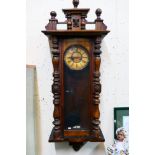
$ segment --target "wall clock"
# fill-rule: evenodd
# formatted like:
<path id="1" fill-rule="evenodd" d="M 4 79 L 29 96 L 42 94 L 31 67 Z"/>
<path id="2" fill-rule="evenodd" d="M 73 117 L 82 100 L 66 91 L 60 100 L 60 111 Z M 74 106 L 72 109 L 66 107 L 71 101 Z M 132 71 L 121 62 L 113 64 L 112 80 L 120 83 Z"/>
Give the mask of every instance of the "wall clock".
<path id="1" fill-rule="evenodd" d="M 52 61 L 54 70 L 53 75 L 52 93 L 54 94 L 53 105 L 54 103 L 54 113 L 53 111 L 54 122 L 53 120 L 54 127 L 49 138 L 49 142 L 59 142 L 68 141 L 73 147 L 75 151 L 79 150 L 84 143 L 88 141 L 93 142 L 104 142 L 105 140 L 99 125 L 100 125 L 100 110 L 99 110 L 101 86 L 100 81 L 100 66 L 101 60 L 100 55 L 102 52 L 100 49 L 102 40 L 109 32 L 101 17 L 102 10 L 97 8 L 96 12 L 97 18 L 92 22 L 88 22 L 86 19 L 89 9 L 87 8 L 78 8 L 79 0 L 73 0 L 74 8 L 68 9 L 62 9 L 66 17 L 66 21 L 60 23 L 56 18 L 56 12 L 52 11 L 50 14 L 51 18 L 46 26 L 46 30 L 42 31 L 48 38 L 51 52 L 52 56 Z M 63 24 L 67 25 L 67 30 L 58 30 L 57 27 L 58 24 Z M 86 27 L 87 24 L 95 24 L 95 30 L 87 30 Z"/>

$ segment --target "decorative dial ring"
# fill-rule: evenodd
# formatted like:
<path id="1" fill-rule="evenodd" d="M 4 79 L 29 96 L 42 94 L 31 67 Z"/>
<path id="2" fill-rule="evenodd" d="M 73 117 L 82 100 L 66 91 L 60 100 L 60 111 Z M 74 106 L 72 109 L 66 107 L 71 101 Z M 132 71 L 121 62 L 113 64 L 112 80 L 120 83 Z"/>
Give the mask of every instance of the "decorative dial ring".
<path id="1" fill-rule="evenodd" d="M 86 49 L 85 49 L 80 46 L 71 46 L 65 53 L 64 60 L 66 64 L 70 69 L 75 70 L 81 70 L 87 66 L 89 61 L 89 57 L 87 52 Z"/>

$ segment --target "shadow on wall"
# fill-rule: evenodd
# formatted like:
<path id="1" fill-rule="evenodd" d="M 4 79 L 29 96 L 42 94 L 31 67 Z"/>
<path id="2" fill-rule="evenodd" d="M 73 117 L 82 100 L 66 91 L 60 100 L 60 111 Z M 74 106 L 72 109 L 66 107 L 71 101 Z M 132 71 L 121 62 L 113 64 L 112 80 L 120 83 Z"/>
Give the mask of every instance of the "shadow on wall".
<path id="1" fill-rule="evenodd" d="M 100 154 L 105 155 L 106 155 L 106 153 L 105 149 L 106 151 L 104 143 L 98 143 L 100 144 L 96 145 L 95 149 L 93 149 L 90 155 L 102 155 Z"/>
<path id="2" fill-rule="evenodd" d="M 77 152 L 73 150 L 72 146 L 70 146 L 68 142 L 62 142 L 58 143 L 55 143 L 55 145 L 56 155 L 75 155 L 73 154 L 80 155 L 106 155 L 105 148 L 105 147 L 104 143 L 90 142 L 88 142 Z"/>

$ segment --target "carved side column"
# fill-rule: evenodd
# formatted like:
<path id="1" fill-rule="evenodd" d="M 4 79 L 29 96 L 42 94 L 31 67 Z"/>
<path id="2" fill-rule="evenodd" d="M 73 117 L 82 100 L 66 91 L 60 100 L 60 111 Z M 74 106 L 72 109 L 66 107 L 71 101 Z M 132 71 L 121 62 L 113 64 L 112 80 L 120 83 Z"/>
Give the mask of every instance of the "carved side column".
<path id="1" fill-rule="evenodd" d="M 100 126 L 99 128 L 100 120 L 99 121 L 100 114 L 99 108 L 100 100 L 101 85 L 100 82 L 100 70 L 99 72 L 101 59 L 100 57 L 101 51 L 100 52 L 101 45 L 100 47 L 101 41 L 101 37 L 97 37 L 95 41 L 94 59 L 94 71 L 93 86 L 94 90 L 93 88 L 93 118 L 92 122 L 93 132 L 93 136 L 98 137 L 100 132 Z"/>
<path id="2" fill-rule="evenodd" d="M 55 37 L 53 37 L 49 39 L 50 43 L 51 53 L 53 55 L 52 57 L 52 61 L 54 70 L 53 75 L 54 78 L 53 79 L 52 92 L 54 96 L 53 105 L 54 103 L 54 110 L 53 114 L 54 120 L 53 122 L 54 126 L 53 130 L 54 134 L 53 133 L 54 137 L 52 138 L 56 139 L 60 139 L 62 137 L 61 130 L 61 124 L 60 115 L 61 111 L 59 110 L 61 110 L 60 105 L 60 79 L 59 64 L 59 60 L 60 62 L 59 57 L 60 53 L 58 47 L 58 39 Z"/>

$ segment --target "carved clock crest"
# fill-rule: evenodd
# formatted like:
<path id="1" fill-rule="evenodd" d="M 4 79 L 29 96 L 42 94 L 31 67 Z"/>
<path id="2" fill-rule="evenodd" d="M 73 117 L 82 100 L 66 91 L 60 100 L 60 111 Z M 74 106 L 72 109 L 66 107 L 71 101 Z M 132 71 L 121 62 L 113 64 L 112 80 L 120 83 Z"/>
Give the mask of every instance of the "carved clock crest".
<path id="1" fill-rule="evenodd" d="M 56 18 L 56 12 L 53 11 L 50 13 L 51 17 L 45 31 L 41 31 L 48 37 L 52 56 L 52 61 L 54 70 L 53 74 L 53 78 L 52 93 L 54 94 L 54 98 L 53 102 L 54 106 L 54 113 L 53 111 L 54 122 L 53 120 L 54 127 L 49 138 L 49 142 L 59 142 L 68 141 L 72 145 L 75 150 L 79 150 L 82 145 L 87 141 L 94 142 L 104 142 L 105 140 L 101 130 L 99 126 L 101 121 L 99 120 L 100 114 L 99 108 L 101 87 L 100 80 L 100 66 L 101 60 L 100 55 L 102 52 L 100 49 L 102 40 L 109 32 L 101 17 L 102 10 L 97 8 L 96 13 L 97 17 L 94 22 L 88 22 L 86 19 L 89 9 L 85 8 L 77 8 L 80 0 L 73 0 L 74 8 L 70 9 L 62 9 L 66 17 L 66 21 L 60 23 Z M 67 24 L 67 30 L 58 30 L 57 27 L 58 24 Z M 86 30 L 86 24 L 95 24 L 95 30 Z"/>

